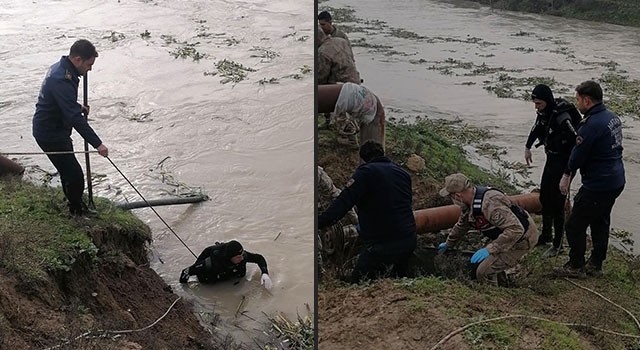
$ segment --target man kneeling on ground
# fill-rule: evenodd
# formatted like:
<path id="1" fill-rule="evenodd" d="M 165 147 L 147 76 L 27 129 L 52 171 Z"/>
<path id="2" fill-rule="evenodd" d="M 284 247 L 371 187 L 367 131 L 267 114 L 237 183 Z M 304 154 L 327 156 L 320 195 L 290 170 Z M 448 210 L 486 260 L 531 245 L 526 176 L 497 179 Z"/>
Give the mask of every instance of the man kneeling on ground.
<path id="1" fill-rule="evenodd" d="M 447 176 L 445 180 L 445 187 L 439 192 L 441 196 L 450 198 L 462 211 L 457 223 L 451 230 L 445 242 L 439 245 L 439 251 L 444 252 L 447 248 L 454 247 L 463 236 L 473 227 L 492 240 L 486 247 L 478 250 L 471 258 L 471 263 L 476 265 L 476 278 L 482 282 L 490 282 L 505 286 L 507 280 L 505 270 L 514 267 L 519 259 L 534 248 L 539 237 L 539 233 L 533 220 L 526 211 L 514 203 L 501 191 L 487 187 L 479 186 L 473 186 L 465 175 L 458 173 Z"/>
<path id="2" fill-rule="evenodd" d="M 225 243 L 217 243 L 204 249 L 197 259 L 195 263 L 182 271 L 180 278 L 180 283 L 187 283 L 190 276 L 196 275 L 199 282 L 210 284 L 235 278 L 243 278 L 246 274 L 246 265 L 248 262 L 258 264 L 262 274 L 261 283 L 267 289 L 272 288 L 272 282 L 268 273 L 266 260 L 262 255 L 245 251 L 239 242 L 233 240 Z"/>
<path id="3" fill-rule="evenodd" d="M 346 186 L 325 212 L 318 216 L 318 228 L 322 229 L 332 225 L 345 215 L 355 204 L 357 208 L 360 228 L 359 234 L 365 247 L 359 256 L 351 277 L 351 283 L 357 283 L 364 279 L 373 279 L 390 272 L 393 277 L 405 277 L 408 271 L 409 259 L 417 245 L 416 224 L 411 205 L 412 199 L 411 177 L 406 171 L 385 156 L 382 145 L 373 141 L 368 141 L 360 147 L 360 157 L 365 163 L 357 168 Z"/>

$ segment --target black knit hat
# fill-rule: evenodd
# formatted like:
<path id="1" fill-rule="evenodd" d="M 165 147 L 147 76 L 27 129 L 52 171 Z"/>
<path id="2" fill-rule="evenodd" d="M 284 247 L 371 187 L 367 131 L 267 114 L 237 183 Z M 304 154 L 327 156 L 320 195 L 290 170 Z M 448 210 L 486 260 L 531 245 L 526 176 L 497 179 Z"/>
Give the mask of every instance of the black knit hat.
<path id="1" fill-rule="evenodd" d="M 237 241 L 233 240 L 226 243 L 225 254 L 225 256 L 230 258 L 239 255 L 243 253 L 243 248 L 241 244 Z"/>
<path id="2" fill-rule="evenodd" d="M 534 88 L 531 95 L 532 99 L 539 99 L 544 101 L 549 105 L 555 105 L 555 102 L 553 94 L 551 90 L 547 85 L 543 84 L 539 84 Z"/>

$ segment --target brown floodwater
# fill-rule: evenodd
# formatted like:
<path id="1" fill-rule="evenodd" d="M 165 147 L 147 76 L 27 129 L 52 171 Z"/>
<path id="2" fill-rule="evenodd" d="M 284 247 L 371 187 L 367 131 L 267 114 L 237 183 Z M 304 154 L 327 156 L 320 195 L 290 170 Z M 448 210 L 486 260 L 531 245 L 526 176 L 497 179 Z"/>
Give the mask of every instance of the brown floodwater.
<path id="1" fill-rule="evenodd" d="M 110 150 L 110 157 L 147 199 L 162 198 L 177 189 L 167 183 L 170 179 L 200 189 L 212 199 L 200 204 L 156 208 L 160 214 L 196 254 L 214 242 L 239 239 L 247 250 L 265 255 L 274 285 L 269 293 L 260 286 L 259 268 L 249 264 L 247 277 L 237 285 L 204 286 L 194 283 L 185 286 L 178 283 L 179 272 L 196 260 L 148 208 L 133 211 L 153 229 L 153 267 L 177 294 L 193 301 L 201 308 L 221 313 L 222 327 L 244 342 L 261 333 L 265 316 L 280 311 L 294 320 L 297 314 L 306 315 L 306 303 L 313 309 L 314 288 L 313 191 L 313 73 L 303 73 L 305 65 L 313 68 L 313 1 L 278 0 L 274 1 L 172 1 L 162 0 L 101 2 L 86 0 L 48 2 L 5 0 L 0 11 L 0 59 L 3 75 L 0 84 L 0 112 L 2 116 L 1 152 L 40 152 L 31 134 L 31 121 L 40 84 L 48 67 L 68 53 L 70 45 L 80 37 L 93 41 L 100 54 L 89 76 L 90 123 Z M 102 176 L 94 185 L 94 194 L 118 201 L 138 201 L 137 195 L 106 159 L 92 156 L 92 173 Z M 253 69 L 242 82 L 221 84 L 222 77 L 203 74 L 216 72 L 215 64 L 225 59 Z M 22 156 L 18 159 L 34 172 L 37 167 L 53 173 L 54 168 L 44 156 Z M 205 57 L 197 61 L 170 55 L 188 44 Z M 247 317 L 235 317 L 237 307 L 243 298 Z M 82 137 L 74 133 L 75 149 L 82 149 Z M 275 83 L 259 84 L 262 79 Z"/>
<path id="2" fill-rule="evenodd" d="M 572 96 L 575 86 L 585 80 L 599 78 L 608 71 L 607 62 L 617 62 L 617 71 L 640 80 L 640 56 L 637 49 L 640 42 L 640 29 L 592 22 L 495 10 L 467 2 L 444 2 L 424 0 L 393 2 L 378 0 L 332 0 L 319 4 L 319 11 L 326 7 L 353 9 L 357 21 L 337 24 L 359 29 L 348 33 L 352 42 L 357 65 L 365 84 L 381 98 L 389 118 L 412 120 L 418 115 L 453 120 L 458 118 L 463 122 L 491 132 L 489 142 L 506 151 L 499 157 L 502 161 L 524 163 L 524 143 L 535 117 L 534 104 L 519 97 L 531 91 L 535 83 L 519 89 L 514 98 L 500 98 L 483 87 L 499 86 L 500 73 L 514 78 L 547 77 L 555 79 L 555 85 L 556 97 Z M 635 239 L 635 250 L 640 249 L 640 223 L 636 221 L 640 192 L 640 141 L 639 119 L 629 116 L 621 116 L 624 126 L 624 155 L 627 183 L 612 212 L 611 225 L 613 229 L 630 231 Z M 473 162 L 487 169 L 508 174 L 525 192 L 539 184 L 545 156 L 542 148 L 535 149 L 529 176 L 520 176 L 514 171 L 500 167 L 498 160 L 479 155 L 475 146 L 463 145 Z M 473 74 L 483 66 L 503 69 L 490 74 Z M 572 184 L 572 194 L 576 194 L 580 182 L 578 176 Z M 448 72 L 438 68 L 455 66 Z"/>

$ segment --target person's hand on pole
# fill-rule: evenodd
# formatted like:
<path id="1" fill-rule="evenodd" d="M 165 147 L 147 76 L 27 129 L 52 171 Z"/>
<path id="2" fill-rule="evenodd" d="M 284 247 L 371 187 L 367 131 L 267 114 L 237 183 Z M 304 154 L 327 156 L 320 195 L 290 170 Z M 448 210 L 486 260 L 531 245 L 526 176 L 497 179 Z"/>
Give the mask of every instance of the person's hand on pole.
<path id="1" fill-rule="evenodd" d="M 104 157 L 108 157 L 109 152 L 107 147 L 103 144 L 101 144 L 101 145 L 97 147 L 97 150 L 100 155 Z"/>
<path id="2" fill-rule="evenodd" d="M 525 153 L 524 151 L 525 160 L 528 166 L 532 163 L 532 154 L 530 149 L 525 147 Z"/>
<path id="3" fill-rule="evenodd" d="M 86 116 L 84 117 L 88 117 L 90 110 L 90 106 L 88 105 L 82 105 L 81 108 L 81 112 Z"/>
<path id="4" fill-rule="evenodd" d="M 482 248 L 475 252 L 473 256 L 471 258 L 471 263 L 479 263 L 486 259 L 490 255 L 489 251 L 485 248 Z"/>
<path id="5" fill-rule="evenodd" d="M 560 191 L 562 195 L 568 195 L 570 187 L 571 179 L 571 178 L 569 174 L 564 174 L 560 181 L 559 186 Z"/>
<path id="6" fill-rule="evenodd" d="M 264 273 L 263 272 L 261 279 L 261 285 L 265 285 L 263 286 L 268 290 L 270 290 L 272 287 L 272 282 L 268 274 Z"/>

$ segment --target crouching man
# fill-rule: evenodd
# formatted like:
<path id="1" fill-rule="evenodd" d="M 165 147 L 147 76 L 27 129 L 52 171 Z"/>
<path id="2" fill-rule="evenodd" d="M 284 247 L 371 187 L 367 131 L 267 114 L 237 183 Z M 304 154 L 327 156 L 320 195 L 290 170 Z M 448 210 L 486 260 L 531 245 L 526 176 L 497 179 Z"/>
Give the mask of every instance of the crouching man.
<path id="1" fill-rule="evenodd" d="M 212 284 L 219 281 L 223 281 L 235 278 L 243 278 L 246 274 L 246 265 L 248 262 L 257 264 L 262 272 L 261 283 L 267 289 L 271 289 L 272 283 L 268 273 L 266 260 L 262 255 L 245 251 L 239 242 L 233 240 L 225 243 L 217 243 L 204 249 L 197 259 L 195 263 L 182 271 L 180 278 L 180 283 L 187 283 L 191 275 L 197 276 L 199 282 Z"/>
<path id="2" fill-rule="evenodd" d="M 477 264 L 476 276 L 479 281 L 486 281 L 503 285 L 507 283 L 505 270 L 515 266 L 518 259 L 534 248 L 539 237 L 539 233 L 534 222 L 527 212 L 514 203 L 501 191 L 487 187 L 473 186 L 465 175 L 458 173 L 447 176 L 445 180 L 445 186 L 439 193 L 444 197 L 448 196 L 457 205 L 461 208 L 461 214 L 457 222 L 448 235 L 446 242 L 440 244 L 439 250 L 443 252 L 448 248 L 455 246 L 458 242 L 471 228 L 475 228 L 492 240 L 487 246 L 477 251 L 471 258 L 471 264 Z"/>

